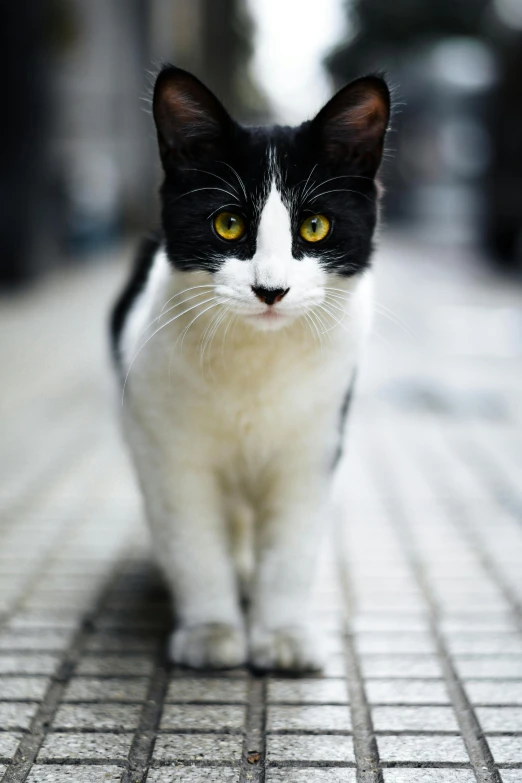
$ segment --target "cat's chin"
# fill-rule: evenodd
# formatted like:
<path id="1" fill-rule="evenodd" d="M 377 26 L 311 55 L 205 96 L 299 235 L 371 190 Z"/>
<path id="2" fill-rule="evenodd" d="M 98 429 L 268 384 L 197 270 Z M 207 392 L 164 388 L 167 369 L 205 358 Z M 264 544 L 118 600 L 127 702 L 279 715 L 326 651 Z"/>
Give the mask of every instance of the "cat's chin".
<path id="1" fill-rule="evenodd" d="M 260 331 L 277 331 L 289 325 L 295 318 L 291 316 L 271 311 L 267 311 L 263 313 L 247 316 L 247 321 L 255 328 Z"/>

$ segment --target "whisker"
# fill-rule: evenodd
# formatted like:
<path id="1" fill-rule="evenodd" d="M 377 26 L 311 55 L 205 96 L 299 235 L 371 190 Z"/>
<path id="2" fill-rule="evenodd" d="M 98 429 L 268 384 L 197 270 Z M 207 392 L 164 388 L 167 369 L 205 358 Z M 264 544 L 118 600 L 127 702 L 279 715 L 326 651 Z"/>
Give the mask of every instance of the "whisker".
<path id="1" fill-rule="evenodd" d="M 213 341 L 218 330 L 223 321 L 228 314 L 228 310 L 224 309 L 222 312 L 218 313 L 217 317 L 214 322 L 214 326 L 207 341 L 204 348 L 203 353 L 202 359 L 204 365 L 204 357 L 208 348 L 209 363 L 211 358 L 211 349 Z"/>
<path id="2" fill-rule="evenodd" d="M 198 318 L 209 310 L 220 305 L 222 303 L 216 298 L 218 297 L 214 297 L 210 300 L 206 300 L 213 302 L 200 313 L 197 314 L 190 322 L 180 335 L 179 335 L 172 348 L 169 363 L 169 386 L 171 383 L 171 378 L 172 362 L 174 355 L 175 350 L 178 343 L 181 338 L 180 353 L 182 353 L 184 340 L 186 335 L 193 324 Z"/>
<path id="3" fill-rule="evenodd" d="M 308 196 L 312 194 L 316 190 L 323 185 L 329 182 L 343 178 L 359 178 L 364 179 L 369 181 L 373 181 L 372 178 L 361 175 L 355 175 L 341 175 L 330 178 L 316 185 L 308 192 Z"/>
<path id="4" fill-rule="evenodd" d="M 207 216 L 207 220 L 211 218 L 215 213 L 220 211 L 227 207 L 233 206 L 237 206 L 237 204 L 238 203 L 235 202 L 231 203 L 222 205 L 216 209 Z"/>
<path id="5" fill-rule="evenodd" d="M 312 335 L 315 344 L 321 346 L 322 342 L 321 336 L 317 327 L 314 321 L 309 312 L 304 312 L 303 314 L 306 319 L 306 321 Z"/>
<path id="6" fill-rule="evenodd" d="M 225 357 L 224 350 L 226 337 L 232 323 L 237 319 L 238 315 L 237 313 L 231 313 L 231 316 L 225 328 L 224 333 L 222 338 L 221 349 L 221 353 L 223 365 L 225 366 Z"/>
<path id="7" fill-rule="evenodd" d="M 210 306 L 206 308 L 193 319 L 183 331 L 176 341 L 175 346 L 181 338 L 180 351 L 182 351 L 185 338 L 188 331 L 194 322 L 202 315 L 209 310 L 221 304 L 221 300 L 218 300 L 216 296 L 211 300 L 207 300 L 214 302 Z"/>
<path id="8" fill-rule="evenodd" d="M 138 356 L 150 340 L 163 329 L 172 323 L 177 319 L 188 312 L 212 300 L 211 299 L 198 303 L 192 306 L 182 313 L 180 313 L 172 318 L 153 332 L 141 346 L 135 354 L 130 364 L 125 377 L 122 392 L 122 407 L 123 405 L 124 395 L 127 382 L 130 372 Z"/>
<path id="9" fill-rule="evenodd" d="M 228 167 L 233 173 L 238 181 L 239 184 L 242 189 L 245 199 L 249 200 L 248 199 L 246 188 L 242 179 L 238 173 L 233 166 L 224 161 L 216 161 Z"/>
<path id="10" fill-rule="evenodd" d="M 220 180 L 233 189 L 238 196 L 239 193 L 232 183 L 220 176 L 212 172 L 207 171 L 196 168 L 184 168 L 183 171 L 193 171 L 205 174 L 209 176 L 214 177 Z"/>
<path id="11" fill-rule="evenodd" d="M 163 306 L 162 310 L 160 311 L 160 317 L 169 303 L 179 296 L 192 290 L 206 288 L 214 288 L 214 284 L 204 284 L 202 285 L 194 286 L 187 288 L 171 297 Z"/>
<path id="12" fill-rule="evenodd" d="M 192 194 L 206 190 L 214 190 L 226 193 L 233 198 L 236 198 L 236 194 L 229 191 L 223 188 L 210 186 L 205 186 L 207 187 L 202 187 L 194 189 L 178 196 L 173 199 L 173 201 L 179 200 L 179 199 Z M 238 206 L 242 206 L 241 205 L 238 201 Z"/>
<path id="13" fill-rule="evenodd" d="M 304 316 L 307 320 L 309 324 L 312 335 L 315 343 L 320 345 L 322 341 L 321 340 L 319 331 L 316 325 L 311 316 L 310 312 L 305 310 L 303 313 Z"/>
<path id="14" fill-rule="evenodd" d="M 200 340 L 200 366 L 203 368 L 205 352 L 211 341 L 216 329 L 219 325 L 219 323 L 226 311 L 219 311 L 213 315 Z"/>
<path id="15" fill-rule="evenodd" d="M 340 326 L 348 333 L 349 333 L 349 331 L 343 323 L 325 306 L 320 304 L 316 306 L 323 310 Z M 346 314 L 345 310 L 344 312 L 343 310 L 344 314 Z"/>
<path id="16" fill-rule="evenodd" d="M 310 199 L 310 203 L 316 199 L 326 195 L 330 193 L 337 192 L 347 192 L 356 194 L 367 199 L 370 203 L 374 203 L 373 200 L 364 194 L 352 189 L 331 189 L 331 190 L 319 193 L 314 196 Z"/>
<path id="17" fill-rule="evenodd" d="M 312 168 L 309 174 L 304 187 L 303 190 L 302 200 L 306 199 L 307 192 L 306 194 L 308 184 L 313 173 L 317 167 L 317 162 Z"/>
<path id="18" fill-rule="evenodd" d="M 402 319 L 392 310 L 376 300 L 373 300 L 372 305 L 378 314 L 388 318 L 393 323 L 402 328 L 408 336 L 414 338 L 413 334 L 409 328 L 407 323 Z M 350 292 L 344 292 L 343 296 L 337 294 L 329 293 L 328 295 L 340 301 L 345 301 L 354 294 Z M 325 291 L 338 291 L 342 289 L 335 289 L 325 288 Z"/>
<path id="19" fill-rule="evenodd" d="M 331 334 L 328 333 L 332 330 L 328 329 L 326 324 L 324 322 L 323 318 L 316 312 L 314 312 L 314 315 L 321 325 L 323 329 L 322 335 L 327 334 L 328 334 L 330 340 L 331 342 Z"/>

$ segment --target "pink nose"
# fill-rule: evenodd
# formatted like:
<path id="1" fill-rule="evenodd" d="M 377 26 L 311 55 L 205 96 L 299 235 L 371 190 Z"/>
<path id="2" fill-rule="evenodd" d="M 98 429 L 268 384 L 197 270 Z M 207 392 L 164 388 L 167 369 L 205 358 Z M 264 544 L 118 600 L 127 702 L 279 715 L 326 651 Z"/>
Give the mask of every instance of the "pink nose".
<path id="1" fill-rule="evenodd" d="M 286 290 L 281 288 L 272 289 L 254 286 L 252 286 L 252 290 L 257 298 L 268 305 L 273 305 L 273 304 L 281 301 L 290 289 L 288 287 Z"/>

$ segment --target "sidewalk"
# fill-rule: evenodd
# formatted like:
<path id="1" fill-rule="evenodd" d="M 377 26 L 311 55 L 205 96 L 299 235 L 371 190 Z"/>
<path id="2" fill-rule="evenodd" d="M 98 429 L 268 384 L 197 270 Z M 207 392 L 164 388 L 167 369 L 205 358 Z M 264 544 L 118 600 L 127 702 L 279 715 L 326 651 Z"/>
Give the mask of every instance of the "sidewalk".
<path id="1" fill-rule="evenodd" d="M 0 353 L 2 359 L 0 473 L 0 780 L 4 783 L 179 783 L 473 783 L 522 783 L 522 290 L 489 277 L 459 252 L 409 245 L 392 237 L 379 255 L 376 329 L 354 405 L 337 493 L 345 523 L 323 556 L 317 587 L 318 623 L 329 653 L 325 676 L 306 679 L 256 678 L 243 671 L 206 676 L 168 668 L 163 645 L 170 623 L 167 600 L 151 562 L 137 495 L 115 421 L 116 398 L 108 371 L 104 340 L 105 314 L 123 271 L 121 265 L 78 270 L 19 299 L 1 302 Z M 332 550 L 342 553 L 343 572 L 337 577 Z"/>

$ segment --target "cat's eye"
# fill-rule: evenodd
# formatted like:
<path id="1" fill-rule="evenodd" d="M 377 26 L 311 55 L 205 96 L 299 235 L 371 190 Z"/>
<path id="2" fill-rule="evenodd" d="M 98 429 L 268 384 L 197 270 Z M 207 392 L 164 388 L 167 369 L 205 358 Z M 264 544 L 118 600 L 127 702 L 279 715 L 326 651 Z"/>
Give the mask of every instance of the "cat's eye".
<path id="1" fill-rule="evenodd" d="M 246 225 L 244 219 L 235 213 L 225 211 L 218 214 L 214 219 L 214 228 L 217 234 L 223 239 L 230 241 L 237 241 L 246 233 Z"/>
<path id="2" fill-rule="evenodd" d="M 326 216 L 318 214 L 306 218 L 301 224 L 299 231 L 301 238 L 307 242 L 314 243 L 323 240 L 328 234 L 330 230 L 330 222 Z"/>

